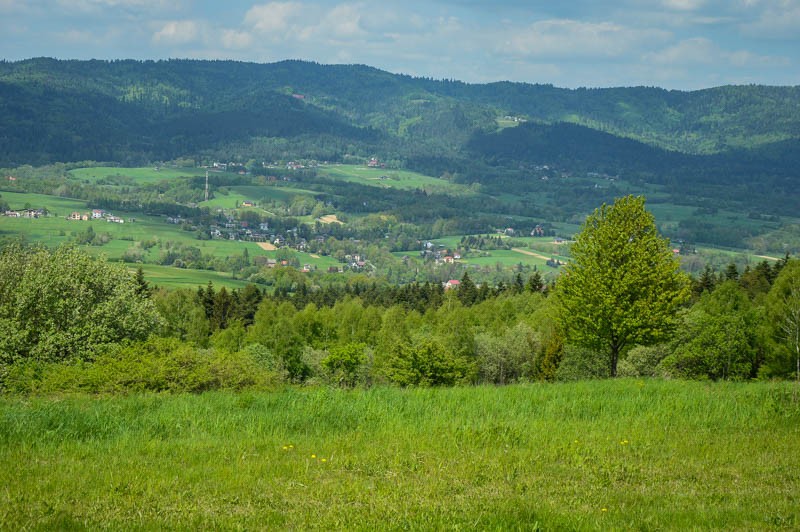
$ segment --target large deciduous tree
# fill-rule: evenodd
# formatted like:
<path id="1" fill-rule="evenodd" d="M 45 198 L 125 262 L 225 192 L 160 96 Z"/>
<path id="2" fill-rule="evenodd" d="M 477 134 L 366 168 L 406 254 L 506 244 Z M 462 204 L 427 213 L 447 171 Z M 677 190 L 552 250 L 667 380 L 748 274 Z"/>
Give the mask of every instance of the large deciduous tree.
<path id="1" fill-rule="evenodd" d="M 690 294 L 690 284 L 687 276 L 681 271 L 667 240 L 659 235 L 652 215 L 645 208 L 644 197 L 627 196 L 616 200 L 612 207 L 604 204 L 587 218 L 571 249 L 572 260 L 567 266 L 558 284 L 561 300 L 564 307 L 565 326 L 569 342 L 607 353 L 610 374 L 616 377 L 617 365 L 621 355 L 634 345 L 649 345 L 663 341 L 675 326 L 679 307 L 686 302 Z"/>

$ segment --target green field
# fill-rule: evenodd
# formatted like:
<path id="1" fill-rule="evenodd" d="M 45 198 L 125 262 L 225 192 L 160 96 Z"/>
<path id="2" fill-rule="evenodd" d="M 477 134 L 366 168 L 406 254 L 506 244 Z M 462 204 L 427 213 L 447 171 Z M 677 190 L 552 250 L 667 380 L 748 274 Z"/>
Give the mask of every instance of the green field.
<path id="1" fill-rule="evenodd" d="M 13 210 L 21 210 L 28 205 L 33 209 L 47 208 L 51 214 L 65 217 L 74 211 L 84 211 L 88 208 L 85 201 L 49 195 L 29 193 L 8 192 L 4 191 L 0 194 L 3 199 L 9 203 L 9 207 Z M 0 225 L 4 220 L 0 217 Z"/>
<path id="2" fill-rule="evenodd" d="M 249 283 L 231 278 L 230 274 L 222 272 L 176 268 L 171 266 L 164 266 L 152 264 L 128 264 L 129 270 L 134 271 L 141 266 L 147 282 L 156 287 L 177 288 L 186 288 L 195 289 L 200 286 L 204 286 L 211 282 L 218 288 L 225 285 L 228 289 L 243 288 Z"/>
<path id="3" fill-rule="evenodd" d="M 72 170 L 69 173 L 73 178 L 84 181 L 92 182 L 111 177 L 124 177 L 129 178 L 135 183 L 140 184 L 155 183 L 164 180 L 170 180 L 185 177 L 205 175 L 206 170 L 202 168 L 160 168 L 150 167 L 136 168 L 114 167 L 89 167 Z"/>
<path id="4" fill-rule="evenodd" d="M 685 529 L 749 530 L 797 529 L 800 525 L 800 407 L 791 383 L 707 383 L 666 381 L 612 380 L 595 382 L 439 389 L 375 389 L 343 391 L 324 388 L 288 389 L 279 392 L 207 393 L 202 395 L 32 398 L 0 397 L 0 527 L 6 529 L 220 529 L 365 530 L 384 529 L 575 530 Z"/>
<path id="5" fill-rule="evenodd" d="M 466 187 L 448 182 L 444 180 L 405 170 L 371 168 L 360 165 L 342 165 L 321 166 L 317 168 L 318 175 L 344 181 L 385 188 L 392 188 L 412 190 L 417 188 L 424 189 L 440 189 L 444 191 L 459 192 L 466 192 Z"/>

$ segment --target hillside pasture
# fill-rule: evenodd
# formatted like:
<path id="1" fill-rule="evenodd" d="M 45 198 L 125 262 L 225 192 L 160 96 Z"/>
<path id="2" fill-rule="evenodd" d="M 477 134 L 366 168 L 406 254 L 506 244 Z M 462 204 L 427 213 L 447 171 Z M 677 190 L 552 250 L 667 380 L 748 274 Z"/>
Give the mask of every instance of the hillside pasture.
<path id="1" fill-rule="evenodd" d="M 286 389 L 275 392 L 206 393 L 201 395 L 135 395 L 119 397 L 0 398 L 0 522 L 8 529 L 151 529 L 415 530 L 466 529 L 493 530 L 756 530 L 797 529 L 800 525 L 800 455 L 795 451 L 800 433 L 800 408 L 792 393 L 793 383 L 712 383 L 635 380 L 611 380 L 579 383 L 428 389 L 377 388 L 346 391 L 324 388 Z"/>
<path id="2" fill-rule="evenodd" d="M 169 288 L 184 288 L 195 289 L 200 286 L 204 286 L 211 281 L 216 288 L 224 286 L 229 289 L 244 288 L 248 283 L 244 281 L 232 278 L 229 273 L 203 270 L 186 269 L 152 264 L 129 264 L 129 268 L 132 272 L 141 267 L 146 280 L 153 286 Z"/>
<path id="3" fill-rule="evenodd" d="M 136 185 L 155 183 L 166 180 L 205 175 L 206 170 L 202 168 L 140 167 L 89 167 L 71 170 L 69 173 L 72 178 L 86 182 L 95 183 L 101 180 L 113 180 L 117 178 L 126 178 Z"/>
<path id="4" fill-rule="evenodd" d="M 65 217 L 74 211 L 87 212 L 88 207 L 85 201 L 75 199 L 49 195 L 32 193 L 24 193 L 1 191 L 0 195 L 4 200 L 8 202 L 11 210 L 23 210 L 27 204 L 33 209 L 46 208 L 52 215 Z M 0 218 L 0 223 L 2 223 L 2 218 Z"/>
<path id="5" fill-rule="evenodd" d="M 406 170 L 372 168 L 360 165 L 343 165 L 335 165 L 321 166 L 317 168 L 317 174 L 323 177 L 377 187 L 410 190 L 416 189 L 437 190 L 456 192 L 466 192 L 466 187 L 451 183 L 445 180 Z"/>

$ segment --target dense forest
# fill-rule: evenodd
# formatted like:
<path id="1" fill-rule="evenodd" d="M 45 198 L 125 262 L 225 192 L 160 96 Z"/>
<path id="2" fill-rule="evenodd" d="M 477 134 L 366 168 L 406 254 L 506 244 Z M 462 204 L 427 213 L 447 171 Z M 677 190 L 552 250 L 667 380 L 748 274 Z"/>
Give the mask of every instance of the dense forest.
<path id="1" fill-rule="evenodd" d="M 785 197 L 796 167 L 800 129 L 800 88 L 792 87 L 736 86 L 691 92 L 669 91 L 645 87 L 571 90 L 519 83 L 467 84 L 455 81 L 414 78 L 356 65 L 327 66 L 295 60 L 265 65 L 224 61 L 62 61 L 42 58 L 0 64 L 0 166 L 91 160 L 133 164 L 183 157 L 231 160 L 279 160 L 295 157 L 334 160 L 377 155 L 392 166 L 412 168 L 434 176 L 449 171 L 465 182 L 508 179 L 521 164 L 556 164 L 568 171 L 599 167 L 633 177 L 693 188 L 700 197 L 707 186 L 756 183 L 777 193 L 762 192 L 771 199 Z"/>

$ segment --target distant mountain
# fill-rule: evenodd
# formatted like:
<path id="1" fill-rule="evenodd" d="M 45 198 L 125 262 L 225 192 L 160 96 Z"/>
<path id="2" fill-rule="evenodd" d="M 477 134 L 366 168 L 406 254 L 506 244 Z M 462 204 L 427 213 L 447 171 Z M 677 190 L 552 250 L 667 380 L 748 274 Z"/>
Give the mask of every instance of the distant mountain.
<path id="1" fill-rule="evenodd" d="M 656 88 L 562 89 L 547 85 L 502 82 L 480 85 L 396 75 L 361 65 L 329 66 L 297 61 L 261 64 L 226 61 L 64 61 L 42 58 L 16 62 L 0 62 L 0 166 L 92 159 L 130 163 L 189 156 L 225 157 L 247 159 L 297 157 L 341 159 L 349 155 L 376 155 L 392 163 L 430 172 L 455 171 L 479 180 L 488 172 L 532 161 L 552 161 L 570 169 L 595 168 L 653 174 L 665 180 L 677 169 L 688 169 L 712 181 L 721 168 L 738 175 L 756 169 L 786 175 L 800 136 L 800 87 L 730 86 L 692 92 L 668 91 Z"/>

